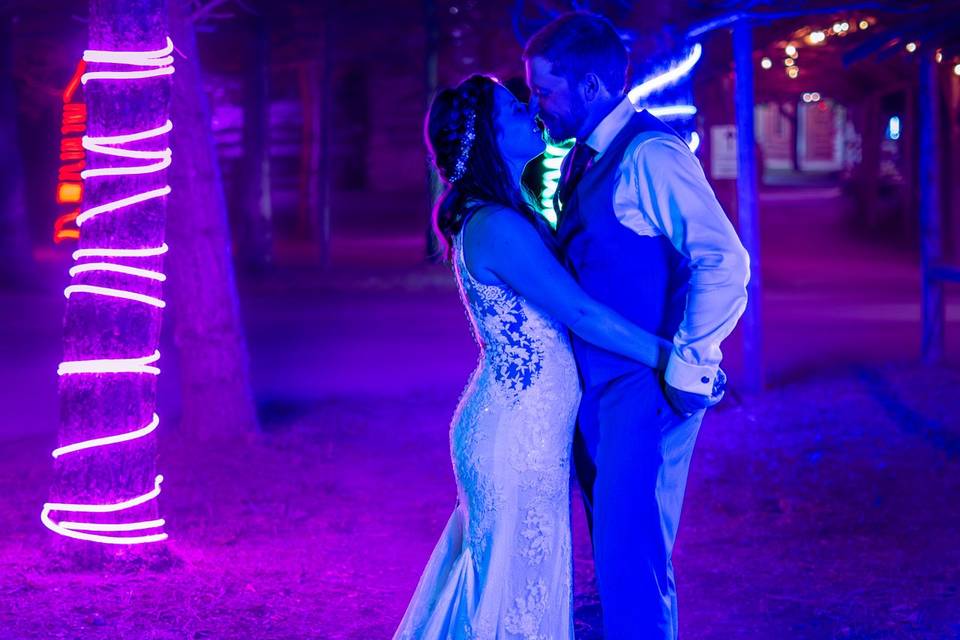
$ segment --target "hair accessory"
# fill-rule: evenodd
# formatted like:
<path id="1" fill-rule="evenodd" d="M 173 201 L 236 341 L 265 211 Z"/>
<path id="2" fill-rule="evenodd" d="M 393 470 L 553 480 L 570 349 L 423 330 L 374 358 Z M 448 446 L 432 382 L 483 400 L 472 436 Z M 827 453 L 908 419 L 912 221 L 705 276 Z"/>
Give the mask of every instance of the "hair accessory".
<path id="1" fill-rule="evenodd" d="M 461 138 L 458 156 L 454 166 L 454 170 L 449 179 L 449 183 L 454 183 L 461 179 L 464 175 L 475 138 L 475 128 L 476 110 L 470 110 L 466 117 L 463 134 Z"/>

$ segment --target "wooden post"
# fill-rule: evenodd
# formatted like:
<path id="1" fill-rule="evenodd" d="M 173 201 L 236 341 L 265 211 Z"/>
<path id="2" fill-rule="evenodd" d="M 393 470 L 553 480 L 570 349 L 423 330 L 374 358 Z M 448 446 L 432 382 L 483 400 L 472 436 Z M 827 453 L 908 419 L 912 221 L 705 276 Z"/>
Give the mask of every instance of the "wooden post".
<path id="1" fill-rule="evenodd" d="M 922 295 L 922 357 L 926 363 L 936 363 L 942 359 L 944 351 L 945 310 L 943 281 L 937 279 L 932 271 L 938 267 L 942 259 L 941 214 L 941 178 L 940 111 L 937 70 L 932 51 L 923 50 L 919 64 L 919 164 Z"/>
<path id="2" fill-rule="evenodd" d="M 0 285 L 21 286 L 37 281 L 32 251 L 25 197 L 25 180 L 22 158 L 17 129 L 17 104 L 16 89 L 12 72 L 13 62 L 10 17 L 4 15 L 0 20 Z"/>
<path id="3" fill-rule="evenodd" d="M 425 91 L 426 105 L 424 111 L 427 112 L 438 87 L 439 48 L 440 28 L 436 0 L 424 0 L 425 28 L 426 43 L 425 50 Z M 428 211 L 432 213 L 433 206 L 442 191 L 442 185 L 432 165 L 428 163 L 426 180 Z M 427 259 L 438 259 L 439 246 L 433 230 L 431 221 L 429 217 L 426 225 L 425 251 Z"/>
<path id="4" fill-rule="evenodd" d="M 321 182 L 320 199 L 319 241 L 320 245 L 320 267 L 326 269 L 331 265 L 331 228 L 332 208 L 331 204 L 332 190 L 332 167 L 331 157 L 332 113 L 333 69 L 332 58 L 334 50 L 331 42 L 334 32 L 332 27 L 333 9 L 331 8 L 324 14 L 323 43 L 323 53 L 320 104 L 321 109 L 320 136 L 320 164 L 319 169 Z"/>
<path id="5" fill-rule="evenodd" d="M 738 175 L 737 180 L 738 222 L 741 240 L 750 257 L 750 280 L 748 286 L 748 304 L 742 320 L 744 347 L 744 386 L 747 391 L 756 392 L 762 390 L 764 383 L 762 341 L 760 237 L 759 232 L 756 162 L 754 126 L 754 78 L 752 36 L 752 26 L 746 19 L 741 19 L 733 26 L 733 45 L 736 76 L 735 105 L 737 132 Z"/>

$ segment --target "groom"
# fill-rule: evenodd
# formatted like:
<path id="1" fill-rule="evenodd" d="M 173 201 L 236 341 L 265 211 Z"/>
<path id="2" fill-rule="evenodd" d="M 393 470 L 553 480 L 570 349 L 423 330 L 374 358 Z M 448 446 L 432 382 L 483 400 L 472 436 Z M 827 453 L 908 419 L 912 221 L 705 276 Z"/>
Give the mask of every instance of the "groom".
<path id="1" fill-rule="evenodd" d="M 678 634 L 676 587 L 671 559 L 691 457 L 699 427 L 717 381 L 721 341 L 730 334 L 746 306 L 747 255 L 687 144 L 669 127 L 644 110 L 638 111 L 624 94 L 628 65 L 627 51 L 611 24 L 600 16 L 579 12 L 561 16 L 534 34 L 523 51 L 532 104 L 553 140 L 578 139 L 564 163 L 555 202 L 558 213 L 557 237 L 569 269 L 588 293 L 649 331 L 673 341 L 674 346 L 662 381 L 656 371 L 573 337 L 573 345 L 584 388 L 574 448 L 576 470 L 590 521 L 605 637 L 616 640 L 674 640 Z"/>

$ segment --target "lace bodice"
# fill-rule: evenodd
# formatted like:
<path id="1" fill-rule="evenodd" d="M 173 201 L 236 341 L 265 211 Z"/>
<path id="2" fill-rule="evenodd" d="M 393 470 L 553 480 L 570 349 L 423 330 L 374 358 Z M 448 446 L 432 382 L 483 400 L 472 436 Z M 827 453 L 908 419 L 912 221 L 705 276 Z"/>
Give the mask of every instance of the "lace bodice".
<path id="1" fill-rule="evenodd" d="M 505 392 L 520 392 L 533 386 L 540 379 L 546 360 L 550 360 L 551 376 L 563 376 L 576 379 L 576 366 L 572 356 L 566 331 L 561 324 L 545 314 L 507 286 L 482 283 L 472 275 L 465 263 L 462 231 L 454 237 L 453 255 L 455 271 L 462 301 L 473 329 L 474 338 L 480 349 L 481 365 L 488 367 L 498 383 L 503 386 Z"/>

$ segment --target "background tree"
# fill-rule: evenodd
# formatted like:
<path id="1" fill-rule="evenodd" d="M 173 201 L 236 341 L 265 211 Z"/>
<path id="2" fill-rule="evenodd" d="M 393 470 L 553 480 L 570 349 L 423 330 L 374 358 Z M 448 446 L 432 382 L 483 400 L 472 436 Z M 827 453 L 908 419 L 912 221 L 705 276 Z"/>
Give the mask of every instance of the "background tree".
<path id="1" fill-rule="evenodd" d="M 203 439 L 229 437 L 250 433 L 256 428 L 257 418 L 251 390 L 246 342 L 241 321 L 224 190 L 210 125 L 210 110 L 203 89 L 194 21 L 210 15 L 222 2 L 212 2 L 200 7 L 186 0 L 170 0 L 171 31 L 179 53 L 177 80 L 174 85 L 172 110 L 175 126 L 172 133 L 175 158 L 170 177 L 172 189 L 167 231 L 171 244 L 169 289 L 174 315 L 174 335 L 179 360 L 184 432 L 194 434 Z"/>

